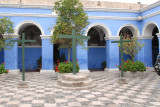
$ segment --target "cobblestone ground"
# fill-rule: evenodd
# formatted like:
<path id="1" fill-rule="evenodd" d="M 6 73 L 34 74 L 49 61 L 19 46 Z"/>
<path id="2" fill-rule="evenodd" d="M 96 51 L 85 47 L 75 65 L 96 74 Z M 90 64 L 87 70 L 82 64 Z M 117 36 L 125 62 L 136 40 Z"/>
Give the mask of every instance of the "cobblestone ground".
<path id="1" fill-rule="evenodd" d="M 29 83 L 29 88 L 24 89 L 18 88 L 17 89 L 18 84 L 21 80 L 21 74 L 17 76 L 9 76 L 7 80 L 3 81 L 4 82 L 0 81 L 0 107 L 66 107 L 75 107 L 79 106 L 84 107 L 160 107 L 160 77 L 154 72 L 149 72 L 151 71 L 146 72 L 146 76 L 142 78 L 138 77 L 134 78 L 126 78 L 128 83 L 123 85 L 116 83 L 119 78 L 118 73 L 115 73 L 100 71 L 98 72 L 91 72 L 91 78 L 92 76 L 94 82 L 96 82 L 97 86 L 98 87 L 88 90 L 82 90 L 78 91 L 78 90 L 74 91 L 68 90 L 63 90 L 55 88 L 54 85 L 57 80 L 55 80 L 52 78 L 48 78 L 39 74 L 38 72 L 30 72 L 32 73 L 27 72 L 26 75 L 26 79 Z"/>

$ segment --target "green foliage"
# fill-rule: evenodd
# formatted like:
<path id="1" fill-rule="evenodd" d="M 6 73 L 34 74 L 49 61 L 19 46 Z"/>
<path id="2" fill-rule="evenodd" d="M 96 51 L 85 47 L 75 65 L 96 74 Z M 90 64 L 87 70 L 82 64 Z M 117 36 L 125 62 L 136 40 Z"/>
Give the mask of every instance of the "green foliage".
<path id="1" fill-rule="evenodd" d="M 1 65 L 0 63 L 0 74 L 4 73 L 8 73 L 8 70 L 5 69 L 5 66 L 3 62 Z"/>
<path id="2" fill-rule="evenodd" d="M 40 56 L 40 57 L 37 61 L 38 68 L 41 68 L 42 62 L 42 56 Z"/>
<path id="3" fill-rule="evenodd" d="M 106 66 L 106 61 L 103 61 L 101 65 L 102 65 L 103 68 L 107 67 Z"/>
<path id="4" fill-rule="evenodd" d="M 58 72 L 61 73 L 72 73 L 73 71 L 73 63 L 71 62 L 62 62 L 58 64 Z M 78 62 L 76 68 L 77 71 L 76 72 L 78 73 L 80 68 L 79 67 Z"/>
<path id="5" fill-rule="evenodd" d="M 66 61 L 66 58 L 64 53 L 61 53 L 60 57 L 58 59 L 60 60 L 57 62 L 62 62 Z"/>
<path id="6" fill-rule="evenodd" d="M 2 48 L 7 49 L 8 49 L 14 45 L 14 43 L 10 41 L 12 38 L 12 36 L 10 34 L 14 33 L 13 24 L 14 24 L 10 19 L 9 17 L 4 17 L 0 19 L 0 51 Z M 2 35 L 4 34 L 8 34 L 4 36 L 6 37 L 4 39 Z M 5 41 L 8 40 L 7 42 Z"/>
<path id="7" fill-rule="evenodd" d="M 76 35 L 82 35 L 84 31 L 84 28 L 89 24 L 88 19 L 87 13 L 84 12 L 82 3 L 79 2 L 79 0 L 58 0 L 57 2 L 56 0 L 54 7 L 53 6 L 53 11 L 55 11 L 58 16 L 56 22 L 56 23 L 53 28 L 54 30 L 53 35 L 51 39 L 51 42 L 55 43 L 53 44 L 68 45 L 70 49 L 71 46 L 71 39 L 60 39 L 56 37 L 59 35 L 70 35 L 72 34 L 72 30 L 74 27 L 76 31 Z M 84 41 L 86 40 L 78 39 L 77 42 L 78 45 L 84 46 Z"/>
<path id="8" fill-rule="evenodd" d="M 127 42 L 123 43 L 123 53 L 124 53 L 130 56 L 132 60 L 134 60 L 136 53 L 137 55 L 139 51 L 144 47 L 144 43 L 139 42 L 141 41 L 138 42 L 136 37 L 132 38 L 131 39 L 128 35 L 127 37 L 123 37 L 123 40 L 131 40 L 131 42 Z M 120 48 L 120 43 L 119 46 Z"/>
<path id="9" fill-rule="evenodd" d="M 143 64 L 144 63 L 139 61 L 133 62 L 134 61 L 129 59 L 125 62 L 123 62 L 123 66 L 124 72 L 129 71 L 133 72 L 140 71 L 142 72 L 147 70 L 146 69 L 145 65 Z M 119 67 L 119 70 L 121 70 L 121 66 L 117 66 Z"/>

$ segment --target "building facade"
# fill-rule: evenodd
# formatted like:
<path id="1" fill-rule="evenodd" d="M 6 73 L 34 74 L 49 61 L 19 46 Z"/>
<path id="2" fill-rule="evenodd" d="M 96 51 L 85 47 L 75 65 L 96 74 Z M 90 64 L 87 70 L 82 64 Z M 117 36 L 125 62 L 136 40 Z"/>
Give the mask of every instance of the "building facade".
<path id="1" fill-rule="evenodd" d="M 160 18 L 160 1 L 157 2 L 150 5 L 141 5 L 145 7 L 139 7 L 134 5 L 128 6 L 127 4 L 127 8 L 120 8 L 124 6 L 113 8 L 109 8 L 102 5 L 105 3 L 96 3 L 97 7 L 96 8 L 90 7 L 84 8 L 85 12 L 88 14 L 90 23 L 85 30 L 85 36 L 91 36 L 91 40 L 85 43 L 88 49 L 84 49 L 80 46 L 77 46 L 77 58 L 79 62 L 81 72 L 89 72 L 88 68 L 102 68 L 101 63 L 106 60 L 106 70 L 117 69 L 116 65 L 120 65 L 120 55 L 119 48 L 117 44 L 112 44 L 111 41 L 118 40 L 120 33 L 127 32 L 130 36 L 137 37 L 140 42 L 145 44 L 144 48 L 136 55 L 135 60 L 143 61 L 147 67 L 153 67 L 155 60 L 156 56 L 159 52 L 159 42 L 160 36 L 159 32 Z M 40 4 L 36 5 L 22 3 L 16 4 L 2 3 L 0 6 L 0 16 L 3 17 L 3 16 L 10 17 L 14 24 L 15 33 L 13 35 L 14 39 L 20 39 L 22 33 L 26 33 L 26 39 L 34 39 L 38 42 L 30 44 L 32 43 L 25 44 L 26 48 L 26 60 L 25 58 L 26 65 L 26 69 L 34 69 L 38 66 L 36 62 L 42 55 L 42 66 L 41 73 L 50 72 L 54 72 L 54 55 L 57 53 L 54 53 L 54 45 L 50 42 L 50 38 L 53 32 L 47 29 L 52 28 L 56 22 L 56 14 L 52 10 L 53 6 L 45 5 Z M 6 50 L 0 52 L 0 63 L 5 62 L 6 65 L 6 69 L 10 70 L 9 72 L 13 74 L 17 74 L 22 67 L 21 62 L 21 44 L 16 43 L 12 49 Z M 68 49 L 61 49 L 59 54 L 63 53 L 66 54 Z M 125 56 L 126 60 L 129 56 Z"/>

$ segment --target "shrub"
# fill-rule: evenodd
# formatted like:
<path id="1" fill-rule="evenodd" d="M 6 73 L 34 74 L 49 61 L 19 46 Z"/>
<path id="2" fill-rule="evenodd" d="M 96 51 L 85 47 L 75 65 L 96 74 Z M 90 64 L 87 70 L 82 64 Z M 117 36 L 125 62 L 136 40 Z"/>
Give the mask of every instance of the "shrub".
<path id="1" fill-rule="evenodd" d="M 66 61 L 66 58 L 64 53 L 61 53 L 60 57 L 58 58 L 59 60 L 59 62 L 63 62 Z"/>
<path id="2" fill-rule="evenodd" d="M 133 72 L 140 71 L 141 71 L 141 72 L 146 70 L 146 68 L 144 64 L 142 64 L 144 63 L 139 61 L 133 62 L 132 60 L 128 59 L 127 61 L 123 63 L 124 72 L 129 71 Z M 121 70 L 121 66 L 119 66 L 119 70 Z"/>
<path id="3" fill-rule="evenodd" d="M 4 73 L 8 73 L 8 70 L 5 69 L 5 66 L 3 62 L 1 65 L 0 63 L 0 74 Z"/>
<path id="4" fill-rule="evenodd" d="M 60 73 L 72 73 L 73 71 L 73 63 L 71 62 L 61 62 L 57 64 L 59 65 L 57 66 L 56 67 L 56 73 L 58 71 Z M 76 65 L 77 74 L 78 73 L 80 68 L 79 67 L 78 63 L 76 63 L 77 67 Z"/>
<path id="5" fill-rule="evenodd" d="M 38 68 L 41 68 L 42 62 L 42 56 L 40 56 L 40 57 L 37 61 Z"/>
<path id="6" fill-rule="evenodd" d="M 106 61 L 103 61 L 101 65 L 102 65 L 103 68 L 107 67 L 106 66 Z"/>

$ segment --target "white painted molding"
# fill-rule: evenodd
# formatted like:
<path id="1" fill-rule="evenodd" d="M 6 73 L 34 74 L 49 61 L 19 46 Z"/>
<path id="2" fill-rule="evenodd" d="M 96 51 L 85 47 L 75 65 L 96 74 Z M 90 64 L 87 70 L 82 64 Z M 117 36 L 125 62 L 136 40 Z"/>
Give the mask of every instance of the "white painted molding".
<path id="1" fill-rule="evenodd" d="M 9 70 L 8 74 L 11 75 L 16 75 L 20 74 L 20 70 L 18 69 L 14 70 Z"/>
<path id="2" fill-rule="evenodd" d="M 40 35 L 41 39 L 51 39 L 51 35 Z"/>
<path id="3" fill-rule="evenodd" d="M 141 11 L 138 12 L 143 12 L 153 8 L 159 6 L 160 5 L 160 1 L 158 1 L 145 7 L 139 10 Z"/>
<path id="4" fill-rule="evenodd" d="M 124 28 L 125 27 L 131 30 L 131 31 L 134 36 L 140 36 L 140 32 L 138 28 L 136 28 L 138 27 L 133 24 L 125 24 L 121 26 L 118 31 L 117 36 L 119 36 L 119 34 L 123 27 Z"/>
<path id="5" fill-rule="evenodd" d="M 141 17 L 143 18 L 141 19 L 146 19 L 160 14 L 160 11 L 156 11 L 156 12 L 151 13 Z"/>
<path id="6" fill-rule="evenodd" d="M 106 19 L 119 20 L 138 20 L 138 18 L 136 17 L 125 17 L 111 16 L 88 16 L 89 19 Z"/>
<path id="7" fill-rule="evenodd" d="M 42 46 L 25 46 L 25 48 L 42 48 Z M 22 48 L 22 46 L 18 46 L 18 48 Z"/>
<path id="8" fill-rule="evenodd" d="M 42 35 L 44 35 L 44 31 L 42 26 L 37 22 L 30 20 L 25 20 L 21 22 L 16 25 L 15 30 L 15 35 L 18 35 L 19 31 L 21 28 L 29 25 L 33 25 L 37 26 L 40 30 Z"/>
<path id="9" fill-rule="evenodd" d="M 7 38 L 7 36 L 12 36 L 12 38 L 14 38 L 18 39 L 20 36 L 21 35 L 9 34 L 3 34 L 1 35 L 5 38 Z"/>
<path id="10" fill-rule="evenodd" d="M 153 39 L 153 36 L 143 36 L 143 39 Z"/>
<path id="11" fill-rule="evenodd" d="M 109 36 L 104 38 L 106 39 L 104 40 L 119 40 L 120 38 L 120 36 Z"/>
<path id="12" fill-rule="evenodd" d="M 98 27 L 103 30 L 103 31 L 105 34 L 105 36 L 111 36 L 112 34 L 111 33 L 111 29 L 110 31 L 109 26 L 108 28 L 105 24 L 101 23 L 94 23 L 90 25 L 89 24 L 89 28 L 88 26 L 87 29 L 85 33 L 85 35 L 86 37 L 89 31 L 92 27 Z"/>

